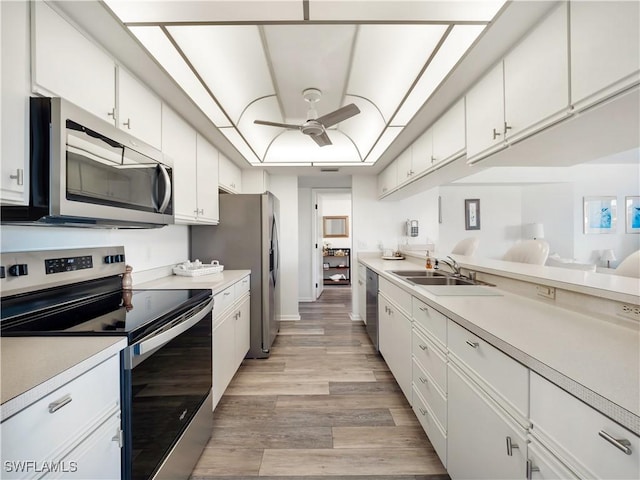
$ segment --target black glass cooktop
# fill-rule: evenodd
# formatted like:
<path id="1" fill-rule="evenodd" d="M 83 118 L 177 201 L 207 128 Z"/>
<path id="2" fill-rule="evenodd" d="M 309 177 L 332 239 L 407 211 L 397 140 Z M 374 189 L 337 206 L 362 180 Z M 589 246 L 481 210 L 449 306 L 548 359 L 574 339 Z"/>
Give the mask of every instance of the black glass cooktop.
<path id="1" fill-rule="evenodd" d="M 130 342 L 143 337 L 150 331 L 156 329 L 206 300 L 211 294 L 210 290 L 191 289 L 181 290 L 131 290 L 113 289 L 118 283 L 103 280 L 70 288 L 54 289 L 2 299 L 0 332 L 2 336 L 57 335 L 126 335 Z"/>

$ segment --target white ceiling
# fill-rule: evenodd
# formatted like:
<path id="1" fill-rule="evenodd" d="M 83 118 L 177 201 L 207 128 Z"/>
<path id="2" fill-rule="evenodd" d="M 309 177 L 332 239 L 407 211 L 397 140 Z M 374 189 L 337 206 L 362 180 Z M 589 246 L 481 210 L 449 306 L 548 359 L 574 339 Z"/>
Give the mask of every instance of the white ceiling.
<path id="1" fill-rule="evenodd" d="M 154 1 L 106 0 L 106 5 L 250 164 L 267 166 L 288 165 L 373 165 L 412 121 L 503 5 L 504 1 L 408 1 L 316 0 Z M 301 125 L 307 118 L 307 105 L 301 93 L 307 88 L 321 89 L 322 96 L 316 107 L 319 117 L 352 102 L 360 109 L 359 114 L 329 129 L 328 134 L 334 145 L 321 147 L 299 131 L 253 124 L 256 119 Z"/>

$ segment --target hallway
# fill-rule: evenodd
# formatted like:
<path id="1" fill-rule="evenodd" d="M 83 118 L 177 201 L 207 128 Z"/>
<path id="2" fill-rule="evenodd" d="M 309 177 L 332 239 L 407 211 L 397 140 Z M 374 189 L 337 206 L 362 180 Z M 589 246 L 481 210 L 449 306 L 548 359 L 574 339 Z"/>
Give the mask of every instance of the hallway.
<path id="1" fill-rule="evenodd" d="M 350 321 L 351 288 L 326 288 L 318 302 L 300 304 L 301 321 L 283 323 L 268 360 L 245 360 L 215 410 L 212 437 L 192 474 L 192 480 L 288 479 L 415 480 L 445 480 L 449 478 L 402 393 L 381 357 L 375 354 L 362 323 Z"/>

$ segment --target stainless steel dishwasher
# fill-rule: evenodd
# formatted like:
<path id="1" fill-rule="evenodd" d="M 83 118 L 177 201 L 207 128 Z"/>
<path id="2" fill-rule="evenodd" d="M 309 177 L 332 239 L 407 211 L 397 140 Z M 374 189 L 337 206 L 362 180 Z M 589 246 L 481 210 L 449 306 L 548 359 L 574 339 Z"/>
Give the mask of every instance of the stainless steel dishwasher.
<path id="1" fill-rule="evenodd" d="M 378 304 L 377 300 L 378 294 L 378 274 L 372 270 L 368 268 L 366 270 L 366 330 L 377 352 L 379 351 L 378 334 Z"/>

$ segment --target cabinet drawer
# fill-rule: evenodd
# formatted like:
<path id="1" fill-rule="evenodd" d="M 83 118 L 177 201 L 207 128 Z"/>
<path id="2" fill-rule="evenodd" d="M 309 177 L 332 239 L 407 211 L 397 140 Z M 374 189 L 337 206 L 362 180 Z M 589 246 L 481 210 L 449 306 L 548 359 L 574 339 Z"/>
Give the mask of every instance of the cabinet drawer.
<path id="1" fill-rule="evenodd" d="M 412 318 L 416 321 L 437 339 L 439 344 L 442 348 L 446 348 L 447 338 L 447 317 L 418 299 L 412 297 Z"/>
<path id="2" fill-rule="evenodd" d="M 414 386 L 413 391 L 413 410 L 428 437 L 443 465 L 446 469 L 447 463 L 447 437 L 445 433 L 438 424 L 426 403 Z"/>
<path id="3" fill-rule="evenodd" d="M 115 355 L 107 360 L 41 399 L 2 423 L 1 431 L 2 441 L 2 461 L 32 460 L 40 461 L 53 459 L 53 454 L 60 455 L 71 447 L 81 433 L 100 417 L 120 404 L 120 367 L 119 356 Z M 33 439 L 25 443 L 24 439 Z M 66 404 L 64 399 L 71 399 Z"/>
<path id="4" fill-rule="evenodd" d="M 412 306 L 411 308 L 412 297 L 409 293 L 403 290 L 399 287 L 393 284 L 381 276 L 379 279 L 379 291 L 383 293 L 395 304 L 404 311 L 407 316 L 411 316 Z"/>
<path id="5" fill-rule="evenodd" d="M 527 449 L 529 463 L 532 468 L 531 475 L 531 480 L 578 480 L 578 477 L 565 465 L 559 459 L 533 438 L 529 438 L 529 443 Z"/>
<path id="6" fill-rule="evenodd" d="M 214 305 L 213 309 L 214 319 L 217 325 L 217 318 L 230 307 L 234 303 L 235 299 L 235 285 L 233 285 L 218 293 L 214 297 Z"/>
<path id="7" fill-rule="evenodd" d="M 412 334 L 412 352 L 415 360 L 432 378 L 443 392 L 447 393 L 447 378 L 446 357 L 440 352 L 436 346 L 417 330 L 414 328 Z"/>
<path id="8" fill-rule="evenodd" d="M 249 292 L 250 288 L 250 276 L 246 276 L 240 280 L 234 285 L 234 289 L 235 299 L 240 299 L 245 293 Z"/>
<path id="9" fill-rule="evenodd" d="M 510 404 L 522 418 L 520 420 L 528 416 L 528 409 L 529 381 L 528 369 L 485 341 L 476 336 L 453 321 L 449 320 L 447 333 L 448 337 L 448 349 L 468 368 L 479 377 L 474 380 L 484 383 L 483 388 L 487 387 Z"/>
<path id="10" fill-rule="evenodd" d="M 414 359 L 413 364 L 413 387 L 418 390 L 434 414 L 434 416 L 438 421 L 443 430 L 446 431 L 447 421 L 447 401 L 443 394 L 436 386 L 431 376 L 423 370 L 419 364 Z"/>
<path id="11" fill-rule="evenodd" d="M 566 454 L 568 466 L 575 470 L 581 477 L 616 479 L 640 478 L 640 438 L 543 378 L 536 374 L 531 374 L 531 418 L 533 426 L 532 434 Z M 630 456 L 605 439 L 602 435 L 609 436 L 614 439 L 622 439 L 629 442 Z"/>

